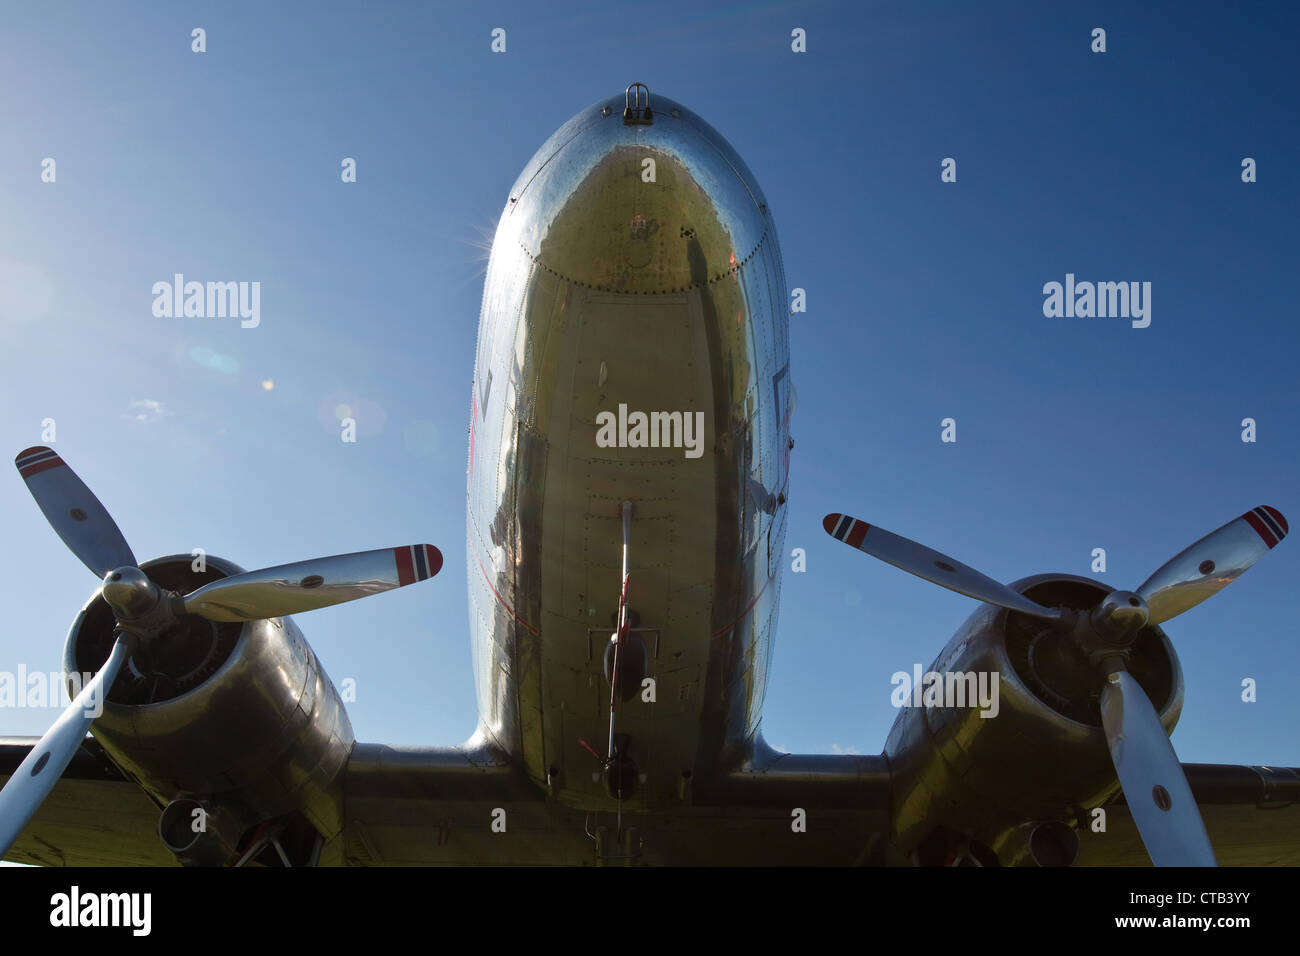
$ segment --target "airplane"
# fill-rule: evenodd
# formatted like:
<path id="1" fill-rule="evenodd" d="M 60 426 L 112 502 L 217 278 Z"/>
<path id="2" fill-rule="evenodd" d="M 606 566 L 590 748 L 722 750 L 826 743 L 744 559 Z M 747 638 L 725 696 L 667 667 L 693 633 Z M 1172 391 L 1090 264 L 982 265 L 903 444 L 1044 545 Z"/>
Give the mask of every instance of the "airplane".
<path id="1" fill-rule="evenodd" d="M 43 865 L 635 865 L 662 864 L 994 866 L 1300 864 L 1300 769 L 1179 763 L 1169 739 L 1184 704 L 1183 671 L 1163 624 L 1226 587 L 1288 534 L 1286 518 L 1268 505 L 1250 509 L 1177 554 L 1132 592 L 1071 574 L 1037 574 L 1004 585 L 942 553 L 838 511 L 825 516 L 824 531 L 850 547 L 981 602 L 938 655 L 876 755 L 780 753 L 765 742 L 760 726 L 780 597 L 795 391 L 790 372 L 787 283 L 772 213 L 754 176 L 725 138 L 685 106 L 636 84 L 575 114 L 537 152 L 512 186 L 495 234 L 485 282 L 469 407 L 466 554 L 478 728 L 460 747 L 395 747 L 356 741 L 343 700 L 292 616 L 431 579 L 443 565 L 440 549 L 426 543 L 323 558 L 250 572 L 221 557 L 178 554 L 138 562 L 113 518 L 57 451 L 41 445 L 19 453 L 15 465 L 53 529 L 102 583 L 74 619 L 64 653 L 65 674 L 94 673 L 44 738 L 0 738 L 0 847 L 6 860 Z M 998 713 L 970 705 L 979 679 L 996 681 Z"/>

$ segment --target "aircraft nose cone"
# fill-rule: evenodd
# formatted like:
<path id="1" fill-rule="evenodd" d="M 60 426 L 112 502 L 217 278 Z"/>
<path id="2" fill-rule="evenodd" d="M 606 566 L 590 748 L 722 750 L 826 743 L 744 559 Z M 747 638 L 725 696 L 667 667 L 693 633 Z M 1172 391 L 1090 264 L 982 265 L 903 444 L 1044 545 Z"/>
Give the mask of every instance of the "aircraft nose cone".
<path id="1" fill-rule="evenodd" d="M 769 225 L 766 201 L 748 168 L 722 136 L 695 114 L 666 97 L 639 93 L 644 109 L 629 110 L 627 95 L 623 93 L 578 112 L 542 146 L 516 182 L 498 228 L 497 241 L 521 245 L 541 267 L 569 281 L 599 291 L 648 294 L 679 293 L 711 283 L 738 271 L 764 241 Z"/>

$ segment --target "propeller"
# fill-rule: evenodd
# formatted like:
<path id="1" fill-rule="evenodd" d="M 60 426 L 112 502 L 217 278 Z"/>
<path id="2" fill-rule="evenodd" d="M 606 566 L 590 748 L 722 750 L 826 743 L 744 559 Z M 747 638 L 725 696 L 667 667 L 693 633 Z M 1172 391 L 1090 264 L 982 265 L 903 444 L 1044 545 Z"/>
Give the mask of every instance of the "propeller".
<path id="1" fill-rule="evenodd" d="M 1279 511 L 1269 506 L 1260 506 L 1225 524 L 1186 548 L 1150 576 L 1137 592 L 1148 604 L 1151 623 L 1159 624 L 1176 616 L 1207 599 L 1232 582 L 1282 540 L 1289 532 L 1288 522 Z"/>
<path id="2" fill-rule="evenodd" d="M 1113 764 L 1149 856 L 1156 865 L 1217 865 L 1214 853 L 1179 760 L 1146 693 L 1125 667 L 1133 640 L 1142 626 L 1162 623 L 1197 605 L 1234 581 L 1287 535 L 1289 527 L 1282 513 L 1268 506 L 1259 506 L 1206 535 L 1165 563 L 1135 592 L 1114 590 L 1092 609 L 1080 612 L 1067 608 L 1047 608 L 949 556 L 845 514 L 827 514 L 822 525 L 832 537 L 903 570 L 961 594 L 1055 623 L 1073 640 L 1098 669 L 1103 682 L 1100 698 L 1101 719 Z"/>
<path id="3" fill-rule="evenodd" d="M 65 710 L 21 763 L 0 793 L 0 856 L 6 853 L 55 784 L 83 741 L 93 720 L 102 710 L 103 700 L 131 650 L 131 642 L 127 634 L 118 637 L 105 664 Z"/>
<path id="4" fill-rule="evenodd" d="M 24 450 L 15 458 L 15 464 L 48 522 L 72 552 L 94 573 L 101 578 L 114 567 L 135 566 L 137 562 L 123 535 L 107 511 L 92 492 L 51 448 L 39 446 Z"/>
<path id="5" fill-rule="evenodd" d="M 139 567 L 129 545 L 103 505 L 58 454 L 44 446 L 25 449 L 14 462 L 45 517 L 66 545 L 102 581 L 101 594 L 117 618 L 117 639 L 107 660 L 22 762 L 0 793 L 0 858 L 6 853 L 68 765 L 102 707 L 123 664 L 140 644 L 167 641 L 184 614 L 215 621 L 240 622 L 296 614 L 357 599 L 434 577 L 442 567 L 442 554 L 433 545 L 421 544 L 325 557 L 244 573 L 217 580 L 184 595 L 159 588 Z"/>
<path id="6" fill-rule="evenodd" d="M 824 528 L 834 538 L 900 569 L 963 595 L 1046 620 L 1059 621 L 1062 617 L 1060 610 L 1047 608 L 956 560 L 910 539 L 892 533 L 847 515 L 828 514 L 823 521 Z"/>
<path id="7" fill-rule="evenodd" d="M 1109 750 L 1134 821 L 1153 862 L 1163 866 L 1215 866 L 1217 862 L 1202 819 L 1176 753 L 1146 693 L 1127 669 L 1108 674 L 1100 698 L 1101 716 Z"/>
<path id="8" fill-rule="evenodd" d="M 294 614 L 342 603 L 400 587 L 434 576 L 442 567 L 442 555 L 433 545 L 413 545 L 399 548 L 388 548 L 309 560 L 241 574 L 215 581 L 192 592 L 182 599 L 185 612 L 216 621 L 248 621 Z"/>

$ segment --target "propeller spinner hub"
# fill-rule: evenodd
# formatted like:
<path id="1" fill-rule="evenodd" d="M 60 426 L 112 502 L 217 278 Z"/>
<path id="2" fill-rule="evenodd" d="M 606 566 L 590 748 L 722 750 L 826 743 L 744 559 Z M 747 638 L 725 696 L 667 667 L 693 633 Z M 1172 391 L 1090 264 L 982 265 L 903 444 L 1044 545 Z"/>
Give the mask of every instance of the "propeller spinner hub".
<path id="1" fill-rule="evenodd" d="M 1139 594 L 1131 591 L 1119 590 L 1112 592 L 1103 599 L 1091 613 L 1091 622 L 1098 631 L 1109 636 L 1135 636 L 1138 630 L 1147 624 L 1149 617 L 1149 610 L 1145 601 Z"/>
<path id="2" fill-rule="evenodd" d="M 139 568 L 127 566 L 114 569 L 105 576 L 102 587 L 102 595 L 120 618 L 130 618 L 138 616 L 155 605 L 158 601 L 159 589 Z"/>

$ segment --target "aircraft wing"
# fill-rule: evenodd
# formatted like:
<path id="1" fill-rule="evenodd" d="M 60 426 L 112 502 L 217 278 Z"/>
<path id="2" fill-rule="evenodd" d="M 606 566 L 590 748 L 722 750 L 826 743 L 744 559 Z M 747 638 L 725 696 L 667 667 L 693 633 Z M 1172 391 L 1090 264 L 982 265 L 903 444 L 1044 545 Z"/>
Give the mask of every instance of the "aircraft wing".
<path id="1" fill-rule="evenodd" d="M 46 866 L 177 866 L 175 857 L 164 847 L 156 831 L 160 810 L 138 785 L 121 774 L 91 737 L 86 739 L 57 784 L 4 859 L 9 861 Z M 6 782 L 40 737 L 0 737 L 0 785 Z"/>
<path id="2" fill-rule="evenodd" d="M 582 832 L 581 815 L 568 841 L 553 839 L 573 827 L 574 819 L 549 813 L 544 794 L 524 781 L 487 746 L 401 748 L 359 743 L 354 746 L 344 780 L 347 825 L 341 835 L 321 848 L 320 865 L 438 864 L 585 862 L 575 851 L 589 852 L 590 841 Z M 176 866 L 177 861 L 161 842 L 157 826 L 162 808 L 110 762 L 95 739 L 87 737 L 57 783 L 5 857 L 8 861 L 47 866 Z M 6 783 L 40 737 L 0 737 L 0 786 Z M 511 815 L 503 823 L 517 839 L 499 839 L 492 811 L 499 809 Z"/>
<path id="3" fill-rule="evenodd" d="M 889 826 L 888 765 L 882 756 L 801 755 L 779 754 L 703 793 L 674 813 L 647 815 L 625 830 L 627 847 L 607 839 L 616 830 L 614 813 L 572 810 L 550 800 L 487 747 L 402 747 L 357 743 L 344 776 L 346 823 L 342 834 L 321 849 L 320 865 L 588 865 L 637 859 L 651 863 L 765 865 L 869 862 L 878 853 Z M 14 862 L 55 866 L 176 865 L 156 832 L 160 808 L 109 762 L 94 739 L 88 738 L 6 858 Z M 39 739 L 34 737 L 0 738 L 0 784 L 6 781 Z M 808 816 L 807 832 L 791 829 L 793 806 Z"/>
<path id="4" fill-rule="evenodd" d="M 523 782 L 484 748 L 400 748 L 357 743 L 345 779 L 347 826 L 321 853 L 322 865 L 591 864 L 605 820 L 602 815 L 566 810 Z M 601 851 L 611 859 L 628 850 L 655 862 L 776 864 L 812 862 L 808 852 L 846 863 L 880 861 L 889 828 L 888 771 L 882 756 L 781 755 L 768 767 L 732 778 L 731 784 L 666 820 L 655 814 L 638 821 L 646 848 L 604 846 Z M 46 801 L 5 858 L 15 862 L 52 866 L 176 866 L 156 833 L 160 808 L 107 760 L 97 742 L 87 739 Z M 1184 764 L 1221 865 L 1300 865 L 1300 770 L 1293 768 Z M 1149 866 L 1146 852 L 1121 795 L 1106 807 L 1106 831 L 1082 833 L 1078 865 Z M 6 781 L 39 738 L 0 737 L 0 783 Z M 776 839 L 772 835 L 789 830 L 790 807 L 804 805 L 813 823 L 804 839 Z"/>
<path id="5" fill-rule="evenodd" d="M 1284 767 L 1182 764 L 1220 865 L 1247 866 L 1300 866 L 1300 769 Z M 1151 864 L 1122 794 L 1106 810 L 1106 831 L 1081 833 L 1078 865 L 1123 866 L 1147 866 Z"/>

